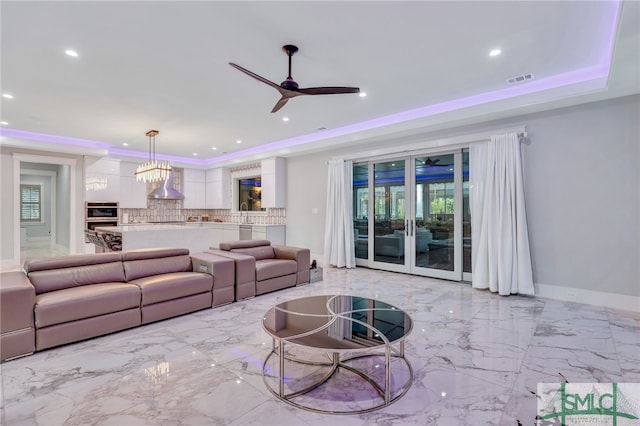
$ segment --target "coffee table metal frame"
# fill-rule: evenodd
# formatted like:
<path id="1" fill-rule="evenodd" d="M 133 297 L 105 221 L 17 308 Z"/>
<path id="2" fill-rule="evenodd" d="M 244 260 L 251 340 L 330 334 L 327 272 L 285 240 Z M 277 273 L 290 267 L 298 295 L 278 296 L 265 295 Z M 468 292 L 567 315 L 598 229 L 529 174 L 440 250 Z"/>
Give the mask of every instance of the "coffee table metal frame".
<path id="1" fill-rule="evenodd" d="M 263 383 L 279 399 L 286 402 L 295 407 L 315 412 L 329 414 L 357 414 L 370 412 L 387 406 L 399 399 L 409 390 L 413 379 L 413 370 L 404 353 L 404 339 L 409 333 L 404 334 L 401 338 L 391 341 L 379 330 L 367 323 L 350 317 L 352 313 L 371 311 L 370 309 L 358 309 L 337 313 L 332 313 L 333 318 L 321 327 L 291 336 L 279 337 L 270 332 L 263 324 L 263 328 L 272 338 L 272 349 L 265 359 L 262 368 Z M 381 401 L 378 405 L 362 409 L 341 411 L 335 410 L 327 410 L 298 403 L 291 399 L 311 391 L 317 388 L 326 382 L 337 372 L 339 368 L 343 368 L 354 373 L 369 383 L 376 391 Z M 382 344 L 374 347 L 339 349 L 318 348 L 290 341 L 320 332 L 340 318 L 359 324 L 370 330 L 382 340 Z M 285 393 L 285 369 L 286 361 L 302 364 L 320 366 L 330 366 L 329 371 L 317 381 L 302 389 L 289 393 Z M 362 358 L 380 356 L 381 346 L 384 350 L 385 371 L 384 388 L 375 379 L 365 372 L 347 364 L 346 362 Z M 287 357 L 285 351 L 285 343 L 310 350 L 327 352 L 328 362 L 319 362 Z M 391 397 L 391 361 L 392 357 L 402 360 L 406 366 L 409 376 L 406 382 L 400 387 L 398 392 L 395 396 Z M 273 356 L 278 357 L 278 388 L 274 389 L 268 381 L 267 365 Z M 293 312 L 278 308 L 277 305 L 271 308 L 288 313 L 303 315 L 305 313 Z M 342 353 L 355 353 L 357 354 L 341 358 Z M 378 310 L 396 310 L 386 309 L 374 308 Z M 397 343 L 399 347 L 393 347 Z"/>

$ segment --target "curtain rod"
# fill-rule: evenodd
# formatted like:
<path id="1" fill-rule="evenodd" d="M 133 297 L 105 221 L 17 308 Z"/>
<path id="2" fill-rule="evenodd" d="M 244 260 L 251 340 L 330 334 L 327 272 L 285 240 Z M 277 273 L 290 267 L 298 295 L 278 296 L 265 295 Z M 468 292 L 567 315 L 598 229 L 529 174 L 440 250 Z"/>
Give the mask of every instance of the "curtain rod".
<path id="1" fill-rule="evenodd" d="M 475 142 L 486 140 L 490 140 L 491 136 L 498 134 L 511 133 L 517 133 L 519 140 L 522 142 L 528 141 L 528 136 L 525 125 L 511 127 L 498 129 L 439 139 L 430 139 L 425 138 L 425 141 L 381 149 L 374 149 L 368 153 L 355 153 L 342 156 L 332 157 L 335 159 L 364 161 L 387 156 L 397 156 L 403 154 L 409 154 L 430 149 L 431 150 L 445 151 L 449 149 L 457 148 Z"/>

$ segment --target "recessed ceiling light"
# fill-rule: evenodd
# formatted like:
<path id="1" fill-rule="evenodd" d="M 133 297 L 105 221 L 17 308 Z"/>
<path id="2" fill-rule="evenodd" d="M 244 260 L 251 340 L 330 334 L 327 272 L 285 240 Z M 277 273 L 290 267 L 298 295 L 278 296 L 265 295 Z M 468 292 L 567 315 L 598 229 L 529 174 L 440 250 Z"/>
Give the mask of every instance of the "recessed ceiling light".
<path id="1" fill-rule="evenodd" d="M 193 153 L 193 156 L 197 156 L 199 154 L 197 153 Z"/>
<path id="2" fill-rule="evenodd" d="M 288 117 L 283 117 L 282 120 L 286 122 L 290 120 L 289 119 Z"/>
<path id="3" fill-rule="evenodd" d="M 237 145 L 238 144 L 241 144 L 243 142 L 240 140 L 236 140 Z"/>
<path id="4" fill-rule="evenodd" d="M 501 54 L 501 50 L 496 48 L 497 49 L 493 49 L 489 52 L 489 56 L 493 57 L 497 56 Z"/>
<path id="5" fill-rule="evenodd" d="M 78 54 L 75 50 L 67 49 L 66 51 L 65 49 L 65 54 L 72 57 L 76 57 L 80 56 Z"/>
<path id="6" fill-rule="evenodd" d="M 5 121 L 0 121 L 0 125 L 8 125 L 9 123 Z"/>
<path id="7" fill-rule="evenodd" d="M 359 92 L 359 97 L 366 97 L 367 95 L 367 93 L 365 92 Z"/>
<path id="8" fill-rule="evenodd" d="M 3 95 L 2 93 L 2 97 L 9 99 L 14 99 L 14 96 L 8 93 L 4 93 Z"/>
<path id="9" fill-rule="evenodd" d="M 130 145 L 129 144 L 125 142 L 121 145 L 126 146 Z"/>
<path id="10" fill-rule="evenodd" d="M 212 150 L 217 150 L 217 147 L 212 147 Z"/>

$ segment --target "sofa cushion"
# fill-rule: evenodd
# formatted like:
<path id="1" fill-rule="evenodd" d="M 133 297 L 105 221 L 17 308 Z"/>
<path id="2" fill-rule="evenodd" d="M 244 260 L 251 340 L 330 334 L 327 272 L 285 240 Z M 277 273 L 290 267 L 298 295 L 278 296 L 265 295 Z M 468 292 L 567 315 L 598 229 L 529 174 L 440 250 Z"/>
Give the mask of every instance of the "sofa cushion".
<path id="1" fill-rule="evenodd" d="M 126 281 L 130 281 L 145 277 L 156 275 L 178 272 L 188 272 L 192 271 L 192 265 L 188 249 L 180 249 L 162 248 L 160 249 L 147 249 L 127 251 L 122 253 L 123 262 Z"/>
<path id="2" fill-rule="evenodd" d="M 187 272 L 177 272 L 140 278 L 129 282 L 136 285 L 140 288 L 142 295 L 142 306 L 145 306 L 161 302 L 212 291 L 213 283 L 213 277 L 207 273 Z"/>
<path id="3" fill-rule="evenodd" d="M 25 261 L 23 268 L 25 273 L 29 274 L 36 271 L 67 268 L 78 266 L 82 266 L 114 262 L 118 262 L 122 260 L 120 253 L 112 253 L 85 254 L 58 256 L 46 258 L 42 258 Z"/>
<path id="4" fill-rule="evenodd" d="M 264 259 L 262 260 L 256 261 L 256 281 L 261 281 L 269 279 L 297 273 L 297 262 L 293 260 L 275 259 Z"/>
<path id="5" fill-rule="evenodd" d="M 275 256 L 278 259 L 288 259 L 293 260 L 297 262 L 298 272 L 309 271 L 310 267 L 310 251 L 309 249 L 290 246 L 277 246 L 272 246 L 274 250 Z"/>
<path id="6" fill-rule="evenodd" d="M 111 313 L 133 308 L 140 308 L 140 289 L 133 284 L 114 282 L 110 282 L 62 289 L 54 292 L 43 293 L 36 296 L 35 315 L 36 329 L 48 326 L 92 317 Z"/>
<path id="7" fill-rule="evenodd" d="M 253 256 L 257 261 L 265 259 L 271 259 L 275 258 L 275 254 L 273 248 L 270 246 L 261 246 L 257 247 L 233 249 L 232 252 L 237 253 Z"/>
<path id="8" fill-rule="evenodd" d="M 222 250 L 227 251 L 235 249 L 249 248 L 253 247 L 266 246 L 270 246 L 271 242 L 268 240 L 235 240 L 237 241 L 223 242 L 219 244 L 219 249 Z"/>
<path id="9" fill-rule="evenodd" d="M 82 255 L 73 255 L 34 260 L 25 262 L 24 269 L 29 279 L 35 288 L 36 294 L 40 294 L 63 289 L 106 282 L 125 282 L 125 276 L 121 258 L 119 253 L 103 253 L 105 254 Z"/>

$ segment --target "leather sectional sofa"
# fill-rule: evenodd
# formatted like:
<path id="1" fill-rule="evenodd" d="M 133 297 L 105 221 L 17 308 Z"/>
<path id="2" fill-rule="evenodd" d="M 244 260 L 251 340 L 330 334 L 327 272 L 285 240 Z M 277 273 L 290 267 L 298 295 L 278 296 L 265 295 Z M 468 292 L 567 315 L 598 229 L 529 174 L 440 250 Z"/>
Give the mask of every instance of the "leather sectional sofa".
<path id="1" fill-rule="evenodd" d="M 266 267 L 270 271 L 295 268 L 294 278 L 269 279 L 268 284 L 256 292 L 257 274 L 254 257 L 238 253 L 240 261 L 211 252 L 190 255 L 188 249 L 172 248 L 160 248 L 82 255 L 72 255 L 38 259 L 25 262 L 24 271 L 3 272 L 0 277 L 0 357 L 2 361 L 52 347 L 99 336 L 203 309 L 217 306 L 254 295 L 298 284 L 298 269 L 306 269 L 307 283 L 309 275 L 308 249 L 298 249 L 307 253 L 298 258 L 305 263 L 298 265 L 294 249 L 281 249 L 285 256 L 293 257 L 295 265 Z M 246 283 L 240 298 L 236 298 L 238 274 L 243 280 L 245 275 L 254 277 L 252 287 Z M 300 279 L 305 280 L 302 272 Z"/>
<path id="2" fill-rule="evenodd" d="M 236 264 L 236 296 L 237 300 L 277 290 L 310 282 L 310 253 L 309 249 L 287 246 L 271 245 L 269 240 L 241 240 L 231 242 L 219 243 L 219 250 L 212 249 L 205 252 L 212 254 L 233 259 Z"/>

